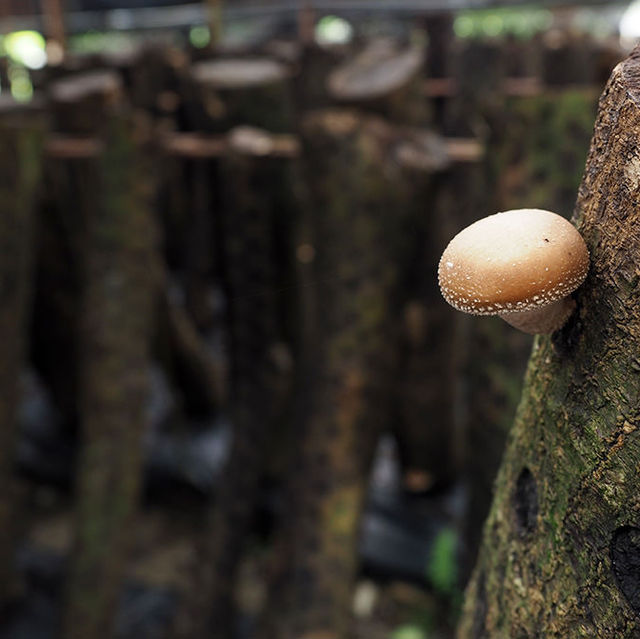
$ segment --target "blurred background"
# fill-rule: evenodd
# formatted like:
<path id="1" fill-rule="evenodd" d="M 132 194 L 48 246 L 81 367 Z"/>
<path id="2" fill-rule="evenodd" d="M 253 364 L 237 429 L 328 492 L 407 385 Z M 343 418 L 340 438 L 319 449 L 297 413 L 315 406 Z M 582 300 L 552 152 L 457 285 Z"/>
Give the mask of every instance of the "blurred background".
<path id="1" fill-rule="evenodd" d="M 504 442 L 516 409 L 532 339 L 494 318 L 468 318 L 448 307 L 438 292 L 436 272 L 440 254 L 455 232 L 482 216 L 512 208 L 547 208 L 570 218 L 592 134 L 597 102 L 613 67 L 630 51 L 640 31 L 640 3 L 494 0 L 185 0 L 0 0 L 0 638 L 450 639 L 476 554 Z"/>

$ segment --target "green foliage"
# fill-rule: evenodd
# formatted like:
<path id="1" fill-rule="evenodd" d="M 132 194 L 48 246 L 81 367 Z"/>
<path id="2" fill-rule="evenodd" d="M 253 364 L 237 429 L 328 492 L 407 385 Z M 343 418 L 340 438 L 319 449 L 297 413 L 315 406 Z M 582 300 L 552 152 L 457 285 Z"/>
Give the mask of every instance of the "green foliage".
<path id="1" fill-rule="evenodd" d="M 405 624 L 394 630 L 390 636 L 390 639 L 428 639 L 428 635 L 426 630 L 420 626 L 415 624 Z"/>
<path id="2" fill-rule="evenodd" d="M 72 51 L 80 53 L 100 53 L 107 52 L 118 53 L 130 50 L 135 46 L 136 40 L 136 36 L 132 33 L 113 31 L 97 32 L 99 31 L 87 31 L 85 33 L 74 35 L 69 39 L 69 46 Z"/>
<path id="3" fill-rule="evenodd" d="M 192 45 L 197 48 L 203 48 L 207 46 L 211 43 L 211 35 L 209 27 L 205 25 L 199 25 L 192 27 L 189 33 L 189 40 Z"/>
<path id="4" fill-rule="evenodd" d="M 522 38 L 529 38 L 537 33 L 545 30 L 551 25 L 552 15 L 550 11 L 543 9 L 529 9 L 506 8 L 502 9 L 480 10 L 463 11 L 458 14 L 454 23 L 454 29 L 457 36 L 463 38 L 472 38 L 495 37 L 510 35 Z"/>
<path id="5" fill-rule="evenodd" d="M 434 542 L 430 559 L 427 568 L 427 575 L 430 582 L 438 593 L 445 595 L 453 595 L 456 585 L 458 572 L 457 559 L 457 533 L 452 527 L 447 527 L 439 532 Z"/>

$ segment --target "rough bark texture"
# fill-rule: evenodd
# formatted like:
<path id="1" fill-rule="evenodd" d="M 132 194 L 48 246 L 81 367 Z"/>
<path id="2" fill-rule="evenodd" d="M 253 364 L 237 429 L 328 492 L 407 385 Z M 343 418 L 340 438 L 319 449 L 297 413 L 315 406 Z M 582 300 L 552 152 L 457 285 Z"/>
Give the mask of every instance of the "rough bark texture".
<path id="1" fill-rule="evenodd" d="M 145 427 L 146 381 L 150 333 L 152 329 L 153 291 L 158 278 L 154 258 L 156 236 L 149 205 L 149 184 L 140 178 L 140 151 L 135 148 L 137 131 L 126 114 L 110 118 L 104 155 L 99 159 L 100 199 L 88 221 L 86 273 L 82 317 L 80 383 L 81 445 L 77 481 L 76 541 L 69 572 L 64 627 L 65 638 L 109 637 L 113 635 L 114 612 L 125 567 L 127 541 L 139 491 L 142 443 Z"/>
<path id="2" fill-rule="evenodd" d="M 587 280 L 575 296 L 578 310 L 563 329 L 550 337 L 536 337 L 522 398 L 497 482 L 494 502 L 484 532 L 483 547 L 468 591 L 458 634 L 459 639 L 479 639 L 483 637 L 596 637 L 610 639 L 638 638 L 640 631 L 639 579 L 637 567 L 640 559 L 637 467 L 640 445 L 638 402 L 640 383 L 637 340 L 640 335 L 640 252 L 638 192 L 640 188 L 638 138 L 640 131 L 640 49 L 636 49 L 629 59 L 617 67 L 601 99 L 596 126 L 574 218 L 591 252 L 591 269 Z"/>
<path id="3" fill-rule="evenodd" d="M 0 605 L 4 604 L 14 585 L 12 570 L 17 515 L 15 505 L 14 457 L 19 393 L 19 381 L 26 359 L 26 339 L 32 287 L 32 273 L 34 202 L 40 171 L 42 127 L 38 118 L 27 114 L 0 112 L 0 156 L 5 160 L 0 176 L 0 342 L 3 346 L 0 361 Z"/>
<path id="4" fill-rule="evenodd" d="M 310 114 L 303 122 L 304 163 L 310 190 L 309 204 L 298 237 L 297 257 L 300 263 L 301 329 L 301 362 L 297 374 L 298 430 L 297 455 L 291 473 L 284 534 L 279 540 L 278 575 L 271 592 L 271 637 L 279 639 L 322 637 L 328 639 L 345 637 L 349 623 L 353 584 L 357 569 L 356 548 L 359 518 L 366 490 L 369 462 L 385 416 L 393 341 L 390 336 L 396 317 L 395 288 L 397 284 L 398 231 L 406 205 L 402 195 L 401 173 L 387 145 L 393 141 L 393 133 L 385 122 L 350 111 L 329 110 Z"/>

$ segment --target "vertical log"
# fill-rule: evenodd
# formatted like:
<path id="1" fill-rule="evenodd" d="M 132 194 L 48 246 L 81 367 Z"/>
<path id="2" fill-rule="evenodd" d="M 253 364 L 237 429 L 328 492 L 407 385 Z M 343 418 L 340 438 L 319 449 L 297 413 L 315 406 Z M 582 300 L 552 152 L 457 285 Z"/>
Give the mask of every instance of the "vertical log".
<path id="1" fill-rule="evenodd" d="M 387 415 L 393 345 L 391 326 L 397 314 L 396 289 L 397 282 L 398 222 L 406 205 L 400 172 L 391 152 L 392 132 L 382 121 L 340 109 L 311 113 L 303 121 L 304 167 L 309 193 L 305 218 L 301 225 L 296 253 L 300 266 L 301 326 L 301 350 L 296 392 L 298 405 L 296 456 L 289 478 L 289 497 L 271 591 L 269 636 L 287 639 L 294 637 L 345 637 L 349 624 L 352 592 L 357 566 L 356 541 L 372 451 Z"/>
<path id="2" fill-rule="evenodd" d="M 244 128 L 242 148 L 233 142 L 240 138 L 232 134 L 230 154 L 221 161 L 222 228 L 225 280 L 228 295 L 231 369 L 230 384 L 230 409 L 234 431 L 231 451 L 206 530 L 205 550 L 201 573 L 202 583 L 197 596 L 203 600 L 200 613 L 206 626 L 198 635 L 223 639 L 233 636 L 235 620 L 234 586 L 238 565 L 246 545 L 256 505 L 260 480 L 265 472 L 270 439 L 275 438 L 280 429 L 276 427 L 276 419 L 281 418 L 283 378 L 289 374 L 287 348 L 283 343 L 281 278 L 276 251 L 283 248 L 278 231 L 289 214 L 278 198 L 278 191 L 290 189 L 289 160 L 251 152 L 251 140 L 254 134 L 261 142 L 269 138 L 265 133 Z"/>
<path id="3" fill-rule="evenodd" d="M 467 594 L 458 634 L 459 639 L 493 637 L 598 637 L 602 639 L 630 639 L 638 636 L 638 496 L 640 489 L 637 470 L 640 451 L 638 401 L 640 390 L 638 343 L 640 332 L 640 290 L 637 265 L 640 257 L 638 189 L 638 141 L 640 133 L 640 51 L 636 48 L 628 59 L 616 67 L 600 101 L 594 134 L 573 218 L 591 253 L 589 278 L 574 296 L 578 310 L 565 326 L 551 336 L 536 337 L 521 401 L 497 481 L 492 508 L 485 526 L 481 552 Z"/>
<path id="4" fill-rule="evenodd" d="M 444 125 L 446 135 L 471 136 L 482 135 L 486 129 L 486 118 L 501 111 L 503 100 L 502 88 L 506 71 L 506 63 L 503 48 L 499 43 L 492 41 L 473 41 L 461 42 L 455 60 L 453 72 L 458 91 L 455 97 L 447 105 Z"/>
<path id="5" fill-rule="evenodd" d="M 0 340 L 3 346 L 0 361 L 0 496 L 0 607 L 6 603 L 16 585 L 13 572 L 16 524 L 18 519 L 14 473 L 14 458 L 20 376 L 25 366 L 32 285 L 34 206 L 40 172 L 43 127 L 37 112 L 29 113 L 29 109 L 3 101 L 0 105 L 0 157 L 4 167 L 0 173 Z"/>
<path id="6" fill-rule="evenodd" d="M 458 367 L 456 345 L 458 324 L 443 301 L 433 274 L 452 227 L 459 216 L 472 215 L 478 200 L 478 181 L 474 179 L 480 167 L 453 164 L 432 183 L 415 184 L 414 200 L 417 204 L 410 208 L 412 225 L 407 228 L 407 236 L 412 239 L 412 260 L 405 265 L 403 310 L 398 369 L 394 385 L 395 397 L 393 427 L 407 490 L 418 493 L 448 486 L 459 474 L 464 450 L 460 416 L 456 414 L 455 403 L 459 400 L 457 383 Z M 460 188 L 461 182 L 465 184 L 463 197 Z"/>
<path id="7" fill-rule="evenodd" d="M 39 219 L 39 249 L 36 268 L 36 293 L 34 303 L 33 351 L 34 363 L 49 389 L 66 425 L 77 425 L 79 307 L 83 284 L 86 243 L 86 224 L 95 206 L 96 180 L 96 163 L 86 158 L 95 152 L 95 138 L 90 138 L 106 117 L 105 105 L 119 99 L 122 89 L 118 75 L 111 72 L 79 73 L 51 84 L 49 94 L 54 133 L 68 136 L 62 145 L 51 145 L 44 166 L 44 199 Z"/>
<path id="8" fill-rule="evenodd" d="M 127 546 L 139 491 L 142 467 L 142 439 L 145 428 L 146 385 L 155 283 L 158 278 L 155 261 L 156 236 L 150 205 L 149 167 L 145 167 L 139 143 L 149 133 L 124 110 L 109 110 L 105 124 L 104 151 L 97 161 L 95 205 L 87 222 L 86 261 L 81 319 L 80 378 L 81 447 L 78 463 L 76 502 L 75 547 L 71 558 L 66 593 L 64 637 L 81 639 L 113 636 L 115 610 L 126 565 Z"/>
<path id="9" fill-rule="evenodd" d="M 428 37 L 428 43 L 426 65 L 426 71 L 429 78 L 445 78 L 450 77 L 452 70 L 451 61 L 455 37 L 453 29 L 454 16 L 451 12 L 432 15 L 424 19 L 423 25 Z M 447 99 L 441 96 L 435 98 L 433 108 L 434 114 L 433 121 L 439 127 L 443 122 L 443 118 Z"/>

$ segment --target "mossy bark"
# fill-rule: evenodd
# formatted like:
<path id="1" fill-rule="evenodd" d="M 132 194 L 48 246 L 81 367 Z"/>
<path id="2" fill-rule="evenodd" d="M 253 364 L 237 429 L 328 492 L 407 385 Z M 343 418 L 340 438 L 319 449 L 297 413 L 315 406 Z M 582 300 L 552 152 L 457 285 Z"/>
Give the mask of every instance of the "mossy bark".
<path id="1" fill-rule="evenodd" d="M 459 167 L 463 174 L 454 181 L 453 193 L 465 192 L 465 197 L 455 201 L 466 202 L 469 196 L 468 213 L 459 218 L 465 225 L 490 212 L 527 207 L 537 207 L 552 210 L 567 216 L 572 210 L 591 136 L 597 100 L 593 90 L 568 89 L 554 92 L 548 91 L 532 96 L 507 98 L 502 109 L 493 114 L 484 167 Z M 531 337 L 514 330 L 499 319 L 462 317 L 457 320 L 461 346 L 462 384 L 459 405 L 463 410 L 466 449 L 463 467 L 470 493 L 465 526 L 465 550 L 461 577 L 466 578 L 473 565 L 481 537 L 481 528 L 490 506 L 493 484 L 522 389 L 522 376 L 531 348 Z M 477 183 L 496 184 L 492 191 Z M 456 205 L 458 215 L 464 211 Z"/>
<path id="2" fill-rule="evenodd" d="M 459 639 L 479 639 L 483 637 L 598 637 L 604 639 L 630 639 L 640 634 L 637 567 L 640 556 L 637 459 L 640 453 L 638 398 L 640 391 L 638 340 L 640 333 L 640 278 L 637 266 L 640 255 L 637 227 L 640 221 L 638 139 L 640 131 L 640 49 L 635 49 L 630 58 L 616 68 L 601 99 L 594 135 L 573 218 L 591 252 L 591 270 L 585 283 L 576 294 L 577 310 L 566 326 L 552 336 L 536 337 L 521 401 L 497 481 L 494 502 L 484 530 L 483 546 L 467 594 L 458 634 Z"/>
<path id="3" fill-rule="evenodd" d="M 0 514 L 0 607 L 5 603 L 15 584 L 13 569 L 17 517 L 14 466 L 15 441 L 17 433 L 17 409 L 19 398 L 19 380 L 25 366 L 32 286 L 32 267 L 34 243 L 34 204 L 40 172 L 43 126 L 38 114 L 21 113 L 16 105 L 16 113 L 0 111 L 0 156 L 5 160 L 0 176 L 0 342 L 3 346 L 0 361 Z"/>
<path id="4" fill-rule="evenodd" d="M 98 189 L 95 207 L 87 224 L 87 256 L 81 319 L 79 396 L 81 427 L 81 443 L 77 474 L 75 544 L 69 567 L 63 631 L 65 638 L 112 637 L 114 630 L 114 615 L 125 570 L 126 552 L 142 474 L 142 440 L 145 432 L 146 380 L 155 288 L 158 277 L 155 259 L 156 235 L 149 202 L 150 185 L 141 172 L 144 163 L 135 139 L 141 133 L 126 113 L 109 116 L 106 129 L 104 153 L 97 160 Z"/>
<path id="5" fill-rule="evenodd" d="M 398 234 L 405 206 L 401 172 L 387 146 L 394 138 L 385 122 L 350 111 L 328 110 L 309 114 L 302 123 L 303 161 L 309 197 L 297 238 L 300 279 L 300 360 L 295 389 L 298 408 L 296 454 L 291 471 L 283 534 L 279 539 L 274 581 L 270 593 L 270 636 L 285 639 L 296 637 L 344 637 L 348 631 L 353 584 L 356 575 L 358 526 L 366 490 L 369 465 L 373 449 L 386 418 L 394 342 L 392 333 L 397 315 L 395 296 L 398 279 Z"/>

